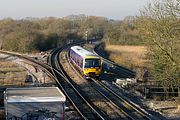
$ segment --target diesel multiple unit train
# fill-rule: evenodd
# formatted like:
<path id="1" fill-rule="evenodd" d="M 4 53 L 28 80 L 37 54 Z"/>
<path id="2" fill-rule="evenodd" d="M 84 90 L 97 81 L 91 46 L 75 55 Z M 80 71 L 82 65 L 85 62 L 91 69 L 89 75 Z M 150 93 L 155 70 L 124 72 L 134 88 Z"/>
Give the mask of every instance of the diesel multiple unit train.
<path id="1" fill-rule="evenodd" d="M 101 74 L 102 66 L 101 58 L 91 52 L 90 52 L 79 46 L 74 46 L 70 48 L 70 58 L 72 62 L 73 62 L 75 66 L 81 73 L 84 77 L 88 79 L 88 78 L 92 77 L 95 78 L 99 78 L 100 74 Z"/>

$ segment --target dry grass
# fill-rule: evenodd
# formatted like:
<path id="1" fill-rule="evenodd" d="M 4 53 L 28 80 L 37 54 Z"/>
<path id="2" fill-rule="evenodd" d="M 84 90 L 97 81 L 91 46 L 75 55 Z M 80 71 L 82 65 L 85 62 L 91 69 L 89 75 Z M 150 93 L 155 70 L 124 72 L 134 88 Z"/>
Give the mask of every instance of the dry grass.
<path id="1" fill-rule="evenodd" d="M 145 46 L 130 46 L 114 45 L 109 45 L 105 47 L 105 49 L 109 54 L 109 58 L 115 62 L 130 69 L 135 70 L 136 70 L 138 79 L 142 79 L 142 77 L 144 73 L 145 70 L 149 64 L 149 60 L 148 59 L 147 60 L 145 56 L 147 49 Z"/>
<path id="2" fill-rule="evenodd" d="M 13 72 L 11 73 L 9 72 L 5 74 L 3 79 L 0 79 L 0 85 L 25 85 L 24 80 L 25 82 L 26 74 L 28 73 L 24 72 Z"/>
<path id="3" fill-rule="evenodd" d="M 17 65 L 11 62 L 2 60 L 1 62 L 0 60 L 0 66 L 1 70 L 2 68 L 6 68 L 17 67 Z"/>
<path id="4" fill-rule="evenodd" d="M 133 52 L 137 54 L 141 54 L 140 55 L 145 53 L 146 51 L 146 47 L 144 46 L 133 46 L 119 45 L 109 45 L 107 46 L 106 47 L 106 48 L 111 50 L 114 51 L 124 52 L 122 51 L 127 52 Z"/>
<path id="5" fill-rule="evenodd" d="M 110 59 L 129 68 L 131 67 L 131 64 L 136 67 L 143 67 L 147 61 L 147 59 L 145 57 L 146 51 L 146 47 L 142 46 L 129 46 L 113 45 L 107 45 L 105 49 L 107 50 L 110 55 Z"/>
<path id="6" fill-rule="evenodd" d="M 26 70 L 16 65 L 15 63 L 7 61 L 0 61 L 0 85 L 22 85 L 26 84 L 24 83 L 27 73 L 28 72 L 24 71 Z"/>

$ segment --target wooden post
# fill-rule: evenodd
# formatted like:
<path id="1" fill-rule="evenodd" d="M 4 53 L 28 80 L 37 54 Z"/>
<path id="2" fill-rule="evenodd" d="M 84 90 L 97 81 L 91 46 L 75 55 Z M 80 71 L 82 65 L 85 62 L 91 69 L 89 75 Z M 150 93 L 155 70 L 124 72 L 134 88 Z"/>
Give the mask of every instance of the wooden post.
<path id="1" fill-rule="evenodd" d="M 177 111 L 175 112 L 179 113 L 180 111 L 180 105 L 177 106 Z"/>
<path id="2" fill-rule="evenodd" d="M 144 93 L 145 91 L 144 98 L 145 100 L 147 97 L 147 90 L 145 86 Z"/>

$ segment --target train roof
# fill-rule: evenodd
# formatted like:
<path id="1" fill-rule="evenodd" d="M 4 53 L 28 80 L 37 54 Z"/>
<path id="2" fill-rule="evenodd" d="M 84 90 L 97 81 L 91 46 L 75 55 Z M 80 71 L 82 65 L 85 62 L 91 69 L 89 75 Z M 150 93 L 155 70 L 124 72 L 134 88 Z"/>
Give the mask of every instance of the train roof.
<path id="1" fill-rule="evenodd" d="M 94 57 L 99 57 L 93 53 L 89 51 L 88 51 L 80 46 L 74 46 L 70 48 L 72 49 L 70 50 L 72 50 L 78 54 L 83 57 L 91 56 Z"/>

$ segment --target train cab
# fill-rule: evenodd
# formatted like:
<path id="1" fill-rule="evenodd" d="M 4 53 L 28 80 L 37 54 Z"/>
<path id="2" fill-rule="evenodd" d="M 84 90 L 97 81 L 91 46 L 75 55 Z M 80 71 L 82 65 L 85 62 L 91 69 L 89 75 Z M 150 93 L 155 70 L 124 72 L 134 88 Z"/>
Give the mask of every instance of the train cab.
<path id="1" fill-rule="evenodd" d="M 79 46 L 73 46 L 72 48 L 71 46 L 70 52 L 70 56 L 71 60 L 74 64 L 76 68 L 80 71 L 82 75 L 86 78 L 94 77 L 97 78 L 100 76 L 102 68 L 102 65 L 101 58 L 93 53 Z"/>

